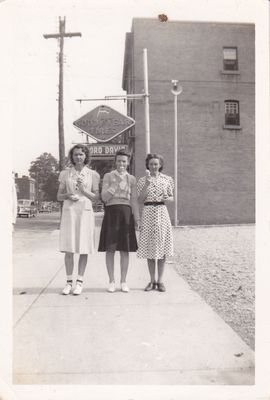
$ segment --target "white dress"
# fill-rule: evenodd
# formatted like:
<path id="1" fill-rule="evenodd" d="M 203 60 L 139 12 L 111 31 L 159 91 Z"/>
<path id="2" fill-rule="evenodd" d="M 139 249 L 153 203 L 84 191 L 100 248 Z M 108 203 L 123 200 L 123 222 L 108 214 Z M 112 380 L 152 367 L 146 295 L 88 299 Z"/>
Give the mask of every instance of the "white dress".
<path id="1" fill-rule="evenodd" d="M 161 259 L 165 256 L 167 257 L 173 255 L 173 235 L 171 223 L 168 211 L 166 205 L 149 205 L 143 206 L 141 222 L 141 225 L 137 255 L 139 258 L 156 259 Z M 147 195 L 144 202 L 161 202 L 164 194 L 168 197 L 173 197 L 173 182 L 172 178 L 164 174 L 160 173 L 157 177 L 151 177 L 151 182 L 147 189 Z M 143 189 L 145 182 L 145 177 L 143 177 L 138 180 L 138 196 Z"/>
<path id="2" fill-rule="evenodd" d="M 91 199 L 89 199 L 81 193 L 77 186 L 77 180 L 80 175 L 83 179 L 83 184 L 85 187 L 86 191 L 97 191 L 99 188 L 99 182 L 100 178 L 98 173 L 84 166 L 80 173 L 73 167 L 61 171 L 59 178 L 60 186 L 65 192 L 77 194 L 79 197 L 79 201 L 65 200 L 63 205 L 60 228 L 60 251 L 81 254 L 89 254 L 94 252 L 94 240 L 95 222 Z"/>

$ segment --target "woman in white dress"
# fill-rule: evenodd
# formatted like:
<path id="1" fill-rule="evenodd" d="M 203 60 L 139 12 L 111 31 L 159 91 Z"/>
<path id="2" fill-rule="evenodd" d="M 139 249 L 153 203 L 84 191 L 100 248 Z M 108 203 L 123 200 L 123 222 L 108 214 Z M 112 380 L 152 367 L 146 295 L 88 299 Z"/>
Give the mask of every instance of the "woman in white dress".
<path id="1" fill-rule="evenodd" d="M 165 292 L 166 290 L 163 280 L 164 269 L 166 257 L 173 255 L 173 236 L 171 223 L 168 211 L 166 206 L 166 202 L 173 201 L 173 181 L 171 177 L 161 173 L 164 164 L 162 156 L 155 154 L 148 154 L 146 160 L 146 175 L 138 180 L 138 189 L 139 201 L 143 203 L 140 235 L 137 256 L 140 258 L 146 258 L 148 263 L 148 267 L 151 279 L 150 283 L 146 286 L 145 291 L 157 289 L 161 292 Z M 158 276 L 156 281 L 156 258 L 157 260 L 157 274 Z"/>
<path id="2" fill-rule="evenodd" d="M 78 275 L 75 288 L 72 294 L 77 295 L 82 293 L 83 278 L 87 263 L 88 255 L 94 252 L 94 240 L 95 220 L 92 205 L 92 201 L 99 199 L 99 174 L 88 167 L 89 159 L 89 151 L 86 146 L 78 144 L 72 147 L 69 153 L 70 162 L 74 165 L 70 168 L 67 168 L 60 173 L 59 180 L 60 184 L 57 196 L 58 201 L 64 201 L 62 211 L 60 230 L 60 251 L 65 253 L 65 263 L 67 282 L 62 292 L 65 296 L 71 293 L 73 280 L 74 258 L 75 253 L 79 254 L 78 271 Z"/>

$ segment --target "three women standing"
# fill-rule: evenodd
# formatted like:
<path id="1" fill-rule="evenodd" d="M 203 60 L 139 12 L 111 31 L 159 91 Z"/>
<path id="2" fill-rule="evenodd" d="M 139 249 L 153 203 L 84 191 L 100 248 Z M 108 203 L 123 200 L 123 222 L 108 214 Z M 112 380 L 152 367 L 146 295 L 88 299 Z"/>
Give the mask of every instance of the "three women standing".
<path id="1" fill-rule="evenodd" d="M 146 258 L 150 275 L 150 283 L 146 286 L 145 291 L 156 289 L 162 292 L 166 290 L 163 281 L 164 268 L 166 257 L 173 255 L 173 237 L 170 219 L 165 202 L 173 200 L 173 182 L 172 178 L 161 173 L 163 166 L 163 158 L 156 154 L 149 154 L 146 159 L 146 176 L 139 179 L 137 187 L 136 178 L 128 173 L 129 156 L 125 151 L 121 150 L 116 153 L 115 160 L 116 169 L 104 176 L 101 196 L 106 208 L 101 229 L 98 251 L 106 253 L 106 265 L 109 278 L 108 292 L 116 291 L 114 272 L 114 263 L 115 251 L 120 251 L 121 283 L 121 289 L 124 293 L 129 291 L 126 281 L 129 262 L 129 252 L 137 252 L 138 258 Z M 73 294 L 81 294 L 84 274 L 89 254 L 94 253 L 94 234 L 95 224 L 92 201 L 99 199 L 99 175 L 88 167 L 89 159 L 89 152 L 87 147 L 83 145 L 76 145 L 70 150 L 69 157 L 73 166 L 61 172 L 59 178 L 60 183 L 57 197 L 58 201 L 64 201 L 60 229 L 60 251 L 65 252 L 65 262 L 67 281 L 62 293 L 66 295 L 72 291 L 74 261 L 74 254 L 79 253 L 78 276 Z M 143 204 L 141 227 L 139 217 L 138 198 Z M 139 246 L 137 244 L 135 229 L 140 229 Z M 156 278 L 156 259 L 157 261 L 157 281 Z"/>
<path id="2" fill-rule="evenodd" d="M 165 203 L 173 200 L 173 181 L 171 177 L 161 173 L 164 164 L 163 159 L 160 155 L 154 154 L 148 154 L 146 161 L 146 176 L 139 179 L 138 184 L 138 189 L 139 199 L 143 204 L 139 245 L 137 256 L 140 258 L 147 258 L 149 272 L 150 274 L 150 283 L 146 286 L 145 291 L 157 289 L 162 292 L 167 291 L 163 282 L 164 269 L 166 257 L 173 255 L 173 234 L 169 214 Z M 156 278 L 156 272 L 155 261 L 157 258 L 157 279 Z"/>
<path id="3" fill-rule="evenodd" d="M 64 295 L 68 295 L 72 289 L 73 280 L 74 258 L 75 253 L 79 254 L 78 275 L 75 288 L 72 294 L 79 295 L 82 291 L 83 278 L 87 263 L 88 255 L 94 252 L 94 242 L 95 220 L 92 205 L 92 201 L 99 199 L 99 174 L 88 167 L 89 159 L 89 151 L 87 147 L 79 144 L 72 147 L 69 153 L 69 159 L 73 166 L 62 171 L 59 176 L 60 183 L 57 195 L 58 201 L 64 201 L 62 211 L 60 227 L 60 251 L 65 253 L 65 264 L 67 279 L 66 284 L 62 292 Z"/>
<path id="4" fill-rule="evenodd" d="M 139 226 L 139 214 L 137 198 L 136 178 L 127 172 L 127 168 L 129 164 L 129 154 L 122 150 L 120 150 L 116 153 L 115 160 L 116 169 L 111 172 L 104 175 L 101 197 L 105 204 L 105 212 L 102 224 L 98 251 L 102 252 L 106 252 L 106 265 L 109 278 L 108 292 L 113 292 L 116 290 L 114 272 L 114 261 L 115 251 L 120 251 L 121 283 L 121 289 L 124 293 L 129 291 L 126 281 L 129 261 L 129 252 L 136 252 L 137 248 L 137 243 L 135 231 Z"/>

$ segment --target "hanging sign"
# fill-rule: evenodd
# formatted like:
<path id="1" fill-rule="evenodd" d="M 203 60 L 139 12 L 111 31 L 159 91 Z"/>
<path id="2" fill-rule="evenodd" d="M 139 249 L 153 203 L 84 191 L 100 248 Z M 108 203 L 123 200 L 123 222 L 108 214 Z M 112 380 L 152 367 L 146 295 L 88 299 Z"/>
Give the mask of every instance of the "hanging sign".
<path id="1" fill-rule="evenodd" d="M 104 105 L 100 105 L 83 116 L 74 122 L 73 121 L 73 125 L 82 132 L 88 135 L 99 142 L 107 142 L 129 129 L 135 125 L 135 121 L 130 117 L 126 116 L 115 110 L 109 107 Z"/>
<path id="2" fill-rule="evenodd" d="M 92 143 L 87 145 L 89 149 L 89 152 L 91 157 L 97 157 L 102 156 L 106 157 L 111 156 L 115 156 L 116 152 L 121 149 L 122 150 L 128 151 L 128 145 L 124 144 L 110 144 L 108 143 L 104 144 Z"/>

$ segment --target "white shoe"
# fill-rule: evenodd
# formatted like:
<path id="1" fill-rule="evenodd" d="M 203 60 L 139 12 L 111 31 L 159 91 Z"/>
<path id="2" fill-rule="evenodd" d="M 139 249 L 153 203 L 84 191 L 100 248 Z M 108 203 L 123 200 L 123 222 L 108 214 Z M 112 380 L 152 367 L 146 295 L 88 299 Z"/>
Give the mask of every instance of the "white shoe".
<path id="1" fill-rule="evenodd" d="M 111 293 L 115 292 L 116 288 L 115 287 L 115 282 L 110 282 L 109 286 L 108 287 L 107 291 Z"/>
<path id="2" fill-rule="evenodd" d="M 83 289 L 82 282 L 78 281 L 76 283 L 75 289 L 73 291 L 73 295 L 79 295 L 81 294 Z"/>
<path id="3" fill-rule="evenodd" d="M 72 289 L 72 280 L 71 282 L 67 282 L 63 290 L 62 289 L 62 294 L 65 295 L 69 295 Z"/>
<path id="4" fill-rule="evenodd" d="M 129 292 L 129 289 L 126 283 L 127 282 L 122 282 L 121 285 L 121 291 L 127 293 Z"/>

